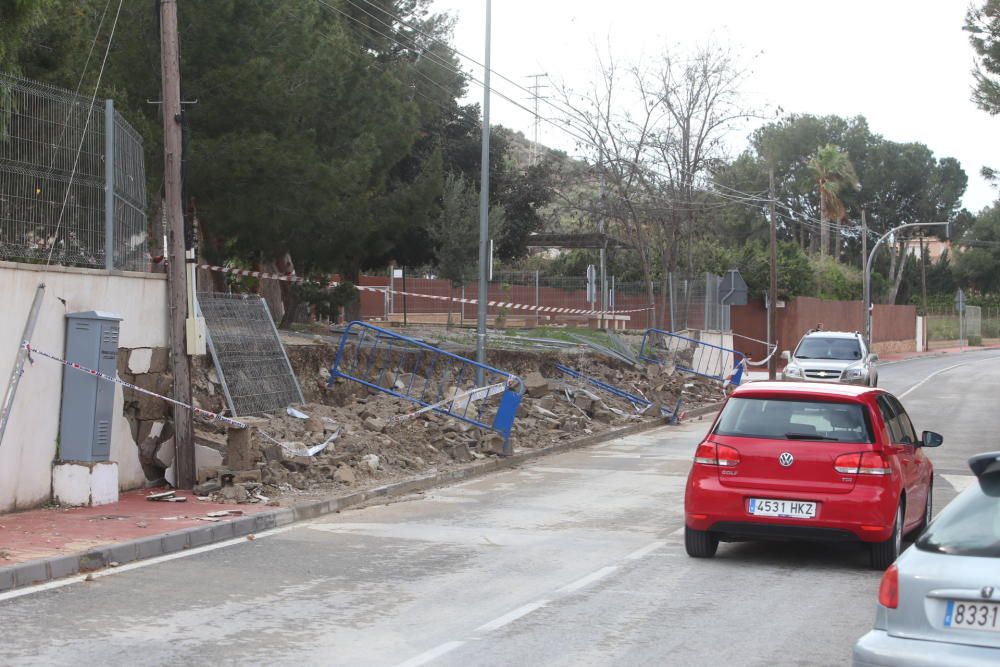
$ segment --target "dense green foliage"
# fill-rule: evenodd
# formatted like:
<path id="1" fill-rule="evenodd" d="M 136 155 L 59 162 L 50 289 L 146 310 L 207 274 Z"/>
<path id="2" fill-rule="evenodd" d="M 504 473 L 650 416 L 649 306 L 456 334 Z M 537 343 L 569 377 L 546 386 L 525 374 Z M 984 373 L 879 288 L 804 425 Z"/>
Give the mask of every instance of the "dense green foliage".
<path id="1" fill-rule="evenodd" d="M 185 105 L 187 194 L 197 205 L 205 259 L 249 266 L 290 257 L 298 273 L 316 276 L 336 271 L 355 283 L 360 272 L 390 265 L 427 266 L 456 283 L 473 278 L 477 262 L 481 119 L 478 106 L 459 104 L 468 83 L 450 46 L 452 19 L 432 12 L 431 0 L 374 0 L 364 5 L 343 0 L 186 0 L 180 4 L 181 67 Z M 756 298 L 769 286 L 767 170 L 774 169 L 777 207 L 779 298 L 804 295 L 857 300 L 861 295 L 861 210 L 866 210 L 869 246 L 900 223 L 951 221 L 956 247 L 943 261 L 925 266 L 929 298 L 963 287 L 977 295 L 1000 291 L 1000 206 L 975 214 L 958 209 L 968 179 L 957 159 L 936 156 L 922 142 L 893 142 L 872 131 L 864 117 L 788 115 L 755 130 L 746 151 L 732 158 L 720 148 L 719 129 L 744 114 L 734 83 L 741 75 L 728 54 L 716 59 L 709 48 L 667 93 L 715 80 L 727 96 L 723 107 L 672 100 L 672 126 L 652 127 L 627 116 L 569 115 L 576 131 L 610 145 L 616 130 L 625 138 L 619 158 L 602 147 L 601 166 L 548 152 L 535 164 L 526 163 L 524 138 L 501 127 L 491 128 L 490 229 L 498 260 L 509 266 L 580 278 L 598 256 L 597 250 L 569 250 L 556 259 L 526 258 L 530 235 L 539 230 L 594 231 L 600 218 L 628 246 L 609 251 L 608 272 L 620 282 L 661 282 L 669 270 L 683 276 L 739 268 Z M 0 0 L 0 69 L 91 94 L 118 3 L 95 0 Z M 159 111 L 160 73 L 158 22 L 151 2 L 124 2 L 98 95 L 111 97 L 145 139 L 153 218 L 162 181 L 161 122 Z M 969 10 L 966 27 L 978 58 L 976 100 L 988 113 L 1000 113 L 1000 0 L 983 0 Z M 874 262 L 873 293 L 884 302 L 907 302 L 922 295 L 921 262 L 904 246 L 911 234 L 889 239 Z M 347 289 L 338 293 L 299 291 L 294 294 L 326 311 L 355 294 Z M 680 132 L 698 117 L 711 118 L 702 135 Z M 705 141 L 706 152 L 684 150 L 684 136 Z M 830 230 L 828 252 L 821 252 L 822 223 Z M 599 196 L 599 173 L 605 177 L 607 196 Z M 670 96 L 649 97 L 653 110 Z M 641 169 L 634 160 L 647 160 L 655 168 Z M 594 119 L 590 134 L 579 124 Z"/>
<path id="2" fill-rule="evenodd" d="M 969 34 L 969 38 L 977 57 L 976 65 L 973 74 L 975 78 L 975 86 L 973 90 L 973 99 L 979 107 L 992 115 L 1000 114 L 1000 0 L 984 0 L 981 5 L 974 4 L 967 12 L 965 29 Z"/>
<path id="3" fill-rule="evenodd" d="M 337 271 L 354 280 L 361 270 L 383 267 L 390 261 L 412 266 L 435 263 L 441 239 L 427 233 L 440 214 L 446 174 L 460 174 L 478 191 L 480 126 L 478 107 L 458 105 L 467 83 L 450 46 L 450 18 L 430 13 L 430 0 L 378 0 L 377 6 L 309 0 L 190 0 L 180 4 L 182 95 L 198 104 L 185 105 L 187 193 L 196 202 L 204 241 L 202 252 L 211 261 L 267 262 L 289 255 L 300 274 Z M 158 23 L 151 3 L 127 2 L 123 7 L 99 94 L 111 96 L 146 139 L 151 194 L 160 190 L 162 167 L 159 108 L 146 102 L 159 97 L 160 77 Z M 111 22 L 98 0 L 44 0 L 53 6 L 43 15 L 22 9 L 27 33 L 15 60 L 26 76 L 74 89 L 96 33 L 100 50 L 106 45 Z M 506 224 L 497 229 L 499 254 L 512 258 L 525 254 L 527 235 L 542 224 L 534 208 L 545 201 L 548 167 L 544 164 L 523 172 L 511 161 L 509 139 L 502 128 L 493 129 L 492 202 L 504 208 Z M 96 83 L 96 57 L 84 77 L 84 87 Z M 17 0 L 15 6 L 40 4 Z"/>

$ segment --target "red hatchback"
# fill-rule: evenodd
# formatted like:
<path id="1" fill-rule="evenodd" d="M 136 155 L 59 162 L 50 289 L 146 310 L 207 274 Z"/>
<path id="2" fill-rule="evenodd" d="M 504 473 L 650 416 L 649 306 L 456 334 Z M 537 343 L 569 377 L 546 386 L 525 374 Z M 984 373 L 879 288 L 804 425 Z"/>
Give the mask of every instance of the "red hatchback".
<path id="1" fill-rule="evenodd" d="M 870 544 L 872 567 L 883 570 L 899 556 L 903 534 L 919 532 L 930 520 L 933 467 L 922 448 L 941 445 L 942 436 L 926 430 L 919 439 L 900 401 L 883 390 L 859 386 L 758 381 L 736 389 L 723 407 L 704 441 L 697 447 L 685 494 L 685 545 L 689 556 L 707 558 L 715 555 L 720 541 L 767 539 L 863 541 Z"/>

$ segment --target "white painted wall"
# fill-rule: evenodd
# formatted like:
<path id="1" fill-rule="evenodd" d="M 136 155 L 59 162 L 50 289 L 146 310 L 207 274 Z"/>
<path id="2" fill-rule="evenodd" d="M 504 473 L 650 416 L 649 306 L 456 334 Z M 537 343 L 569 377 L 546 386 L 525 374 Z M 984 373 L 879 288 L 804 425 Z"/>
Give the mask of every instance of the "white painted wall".
<path id="1" fill-rule="evenodd" d="M 65 348 L 65 313 L 95 310 L 111 312 L 121 316 L 120 347 L 167 347 L 167 283 L 164 275 L 57 267 L 0 262 L 0 398 L 3 393 L 15 359 L 23 330 L 37 285 L 43 281 L 47 287 L 32 345 L 62 358 Z M 34 364 L 27 367 L 21 381 L 3 442 L 0 446 L 0 512 L 40 505 L 50 499 L 52 466 L 57 450 L 63 366 L 53 361 L 36 356 Z M 145 480 L 138 458 L 138 451 L 123 413 L 123 391 L 118 387 L 115 393 L 115 416 L 110 459 L 119 463 L 119 485 L 122 490 L 140 487 Z"/>

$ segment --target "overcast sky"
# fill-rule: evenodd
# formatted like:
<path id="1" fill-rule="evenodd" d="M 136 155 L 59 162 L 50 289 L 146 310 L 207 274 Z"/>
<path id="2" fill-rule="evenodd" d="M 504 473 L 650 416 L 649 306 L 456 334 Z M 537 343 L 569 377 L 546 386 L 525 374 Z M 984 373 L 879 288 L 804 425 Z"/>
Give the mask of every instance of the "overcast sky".
<path id="1" fill-rule="evenodd" d="M 973 52 L 962 26 L 968 0 L 842 0 L 834 5 L 800 0 L 492 0 L 492 70 L 527 86 L 530 74 L 543 73 L 580 89 L 594 78 L 596 49 L 609 45 L 619 62 L 653 58 L 668 45 L 683 50 L 709 43 L 723 44 L 741 53 L 752 73 L 744 87 L 746 102 L 757 108 L 807 114 L 865 115 L 872 131 L 894 141 L 924 143 L 939 157 L 957 157 L 970 178 L 963 204 L 974 212 L 992 203 L 997 194 L 978 174 L 984 163 L 1000 168 L 1000 117 L 992 118 L 969 101 Z M 434 0 L 435 9 L 456 15 L 455 46 L 462 53 L 483 61 L 485 29 L 485 0 Z M 532 115 L 493 95 L 491 120 L 533 136 Z M 542 122 L 539 136 L 541 143 L 573 152 L 571 138 Z M 494 76 L 493 85 L 507 96 L 520 100 L 528 95 Z M 746 130 L 733 138 L 733 152 L 743 150 Z M 482 101 L 482 88 L 472 85 L 468 100 Z"/>

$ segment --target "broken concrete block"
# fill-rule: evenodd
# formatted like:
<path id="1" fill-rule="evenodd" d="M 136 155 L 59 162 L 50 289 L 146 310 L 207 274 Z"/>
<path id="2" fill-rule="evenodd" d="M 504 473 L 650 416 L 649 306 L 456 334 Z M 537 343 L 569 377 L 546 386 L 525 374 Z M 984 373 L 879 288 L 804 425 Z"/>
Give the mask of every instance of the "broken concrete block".
<path id="1" fill-rule="evenodd" d="M 593 419 L 606 424 L 610 424 L 613 420 L 615 415 L 611 411 L 601 408 L 596 408 L 593 414 Z"/>
<path id="2" fill-rule="evenodd" d="M 156 449 L 154 457 L 155 462 L 166 469 L 171 466 L 175 459 L 175 447 L 174 438 L 172 437 L 161 443 Z"/>
<path id="3" fill-rule="evenodd" d="M 333 476 L 333 480 L 348 484 L 355 484 L 357 480 L 355 472 L 349 466 L 342 466 L 336 470 Z"/>
<path id="4" fill-rule="evenodd" d="M 258 450 L 256 446 L 253 428 L 239 428 L 231 426 L 227 432 L 226 455 L 226 463 L 231 470 L 249 470 L 258 462 Z"/>
<path id="5" fill-rule="evenodd" d="M 556 405 L 556 397 L 550 394 L 543 397 L 538 401 L 538 405 L 543 408 L 551 411 Z"/>
<path id="6" fill-rule="evenodd" d="M 211 479 L 194 486 L 193 491 L 196 495 L 203 496 L 208 495 L 215 492 L 220 491 L 222 487 L 221 482 L 217 479 Z"/>
<path id="7" fill-rule="evenodd" d="M 549 418 L 555 418 L 558 416 L 550 410 L 544 408 L 539 405 L 535 405 L 533 408 L 534 415 Z"/>
<path id="8" fill-rule="evenodd" d="M 374 474 L 378 471 L 380 464 L 380 460 L 378 456 L 374 454 L 369 454 L 362 457 L 362 464 L 367 467 L 370 473 Z"/>
<path id="9" fill-rule="evenodd" d="M 499 455 L 503 453 L 504 438 L 500 434 L 493 432 L 489 432 L 484 434 L 479 443 L 479 450 L 482 452 L 490 453 Z"/>
<path id="10" fill-rule="evenodd" d="M 586 395 L 579 392 L 574 398 L 574 404 L 581 409 L 587 412 L 592 411 L 594 402 L 593 399 Z"/>
<path id="11" fill-rule="evenodd" d="M 380 433 L 384 431 L 387 426 L 387 422 L 383 419 L 374 416 L 370 416 L 364 419 L 363 425 L 367 430 Z"/>
<path id="12" fill-rule="evenodd" d="M 535 398 L 541 398 L 550 392 L 550 386 L 548 380 L 535 370 L 526 375 L 523 379 L 526 394 L 530 397 Z"/>
<path id="13" fill-rule="evenodd" d="M 215 449 L 199 444 L 195 444 L 195 468 L 210 467 L 221 467 L 223 464 L 223 456 L 221 452 Z"/>

